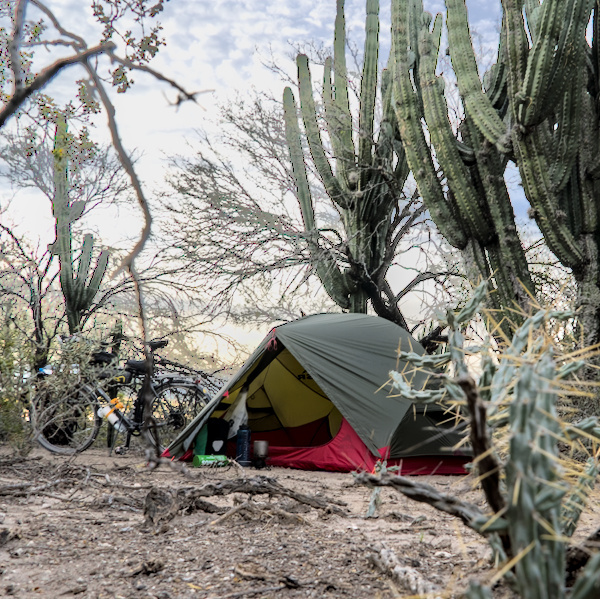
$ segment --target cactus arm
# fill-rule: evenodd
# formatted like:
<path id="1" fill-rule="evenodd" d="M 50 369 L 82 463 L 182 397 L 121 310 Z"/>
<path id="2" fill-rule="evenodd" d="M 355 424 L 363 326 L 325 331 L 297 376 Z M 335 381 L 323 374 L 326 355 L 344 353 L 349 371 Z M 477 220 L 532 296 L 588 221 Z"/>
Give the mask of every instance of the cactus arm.
<path id="1" fill-rule="evenodd" d="M 537 124 L 543 119 L 542 112 L 550 79 L 551 63 L 555 58 L 555 50 L 560 33 L 560 29 L 563 24 L 567 5 L 573 6 L 579 0 L 567 0 L 560 2 L 543 2 L 541 9 L 536 38 L 528 57 L 527 66 L 521 89 L 515 97 L 520 122 L 526 126 Z"/>
<path id="2" fill-rule="evenodd" d="M 560 535 L 560 503 L 566 491 L 558 476 L 558 452 L 555 439 L 559 432 L 558 418 L 555 412 L 555 392 L 551 387 L 555 372 L 555 366 L 550 356 L 546 352 L 536 364 L 526 363 L 521 365 L 513 399 L 509 408 L 511 437 L 510 444 L 510 457 L 506 466 L 507 497 L 511 498 L 507 514 L 513 555 L 524 553 L 515 567 L 516 576 L 521 594 L 529 599 L 544 599 L 563 596 L 565 553 L 564 543 L 557 543 L 551 532 L 543 528 L 539 522 L 544 521 L 554 532 L 555 537 Z M 548 431 L 540 435 L 539 430 Z"/>
<path id="3" fill-rule="evenodd" d="M 592 70 L 596 73 L 600 73 L 600 1 L 596 0 L 593 13 L 592 26 L 591 58 Z M 596 77 L 593 93 L 597 95 L 599 90 L 599 80 L 597 75 Z"/>
<path id="4" fill-rule="evenodd" d="M 383 70 L 382 77 L 383 114 L 377 148 L 378 155 L 385 161 L 386 165 L 391 165 L 393 160 L 393 154 L 395 153 L 397 161 L 393 171 L 393 177 L 395 185 L 398 190 L 402 189 L 410 172 L 407 162 L 405 149 L 399 137 L 398 124 L 394 108 L 394 99 L 392 74 L 394 69 L 393 58 L 391 55 L 388 64 L 388 68 Z"/>
<path id="5" fill-rule="evenodd" d="M 558 120 L 559 126 L 552 136 L 551 145 L 553 156 L 550 174 L 551 185 L 558 192 L 562 190 L 568 182 L 577 158 L 577 152 L 580 141 L 580 132 L 579 125 L 581 118 L 583 96 L 582 89 L 583 74 L 581 70 L 576 70 L 573 74 L 573 85 L 567 88 L 560 106 Z"/>
<path id="6" fill-rule="evenodd" d="M 525 0 L 524 5 L 528 28 L 530 32 L 532 40 L 535 42 L 537 38 L 538 23 L 539 23 L 541 7 L 540 0 Z"/>
<path id="7" fill-rule="evenodd" d="M 571 594 L 571 599 L 596 599 L 600 594 L 600 552 L 592 557 L 586 565 L 582 572 L 578 577 Z"/>
<path id="8" fill-rule="evenodd" d="M 575 70 L 585 72 L 585 66 L 588 48 L 585 36 L 586 27 L 590 17 L 590 13 L 594 4 L 593 0 L 572 0 L 564 3 L 565 13 L 559 29 L 559 37 L 553 57 L 550 63 L 550 73 L 546 89 L 541 101 L 541 112 L 540 121 L 559 104 L 566 90 L 573 87 L 572 75 Z"/>
<path id="9" fill-rule="evenodd" d="M 352 119 L 350 108 L 348 90 L 348 79 L 346 63 L 346 44 L 345 25 L 344 0 L 337 0 L 337 6 L 334 30 L 335 34 L 334 41 L 334 60 L 333 64 L 334 74 L 334 83 L 336 115 L 339 123 L 339 136 L 342 147 L 346 148 L 346 151 L 353 154 L 354 150 L 352 135 Z"/>
<path id="10" fill-rule="evenodd" d="M 75 277 L 75 286 L 84 286 L 87 278 L 91 262 L 91 258 L 93 247 L 93 236 L 90 234 L 86 234 L 83 241 L 77 273 Z"/>
<path id="11" fill-rule="evenodd" d="M 286 87 L 284 91 L 284 112 L 286 140 L 290 153 L 294 178 L 296 183 L 297 195 L 305 228 L 307 232 L 307 240 L 312 261 L 318 276 L 331 298 L 341 307 L 346 310 L 349 306 L 349 300 L 350 288 L 345 274 L 340 271 L 333 257 L 319 246 L 315 239 L 318 235 L 315 228 L 314 212 L 302 149 L 296 105 L 291 88 Z"/>
<path id="12" fill-rule="evenodd" d="M 108 266 L 109 254 L 108 250 L 102 250 L 99 256 L 94 270 L 87 287 L 84 287 L 85 292 L 84 297 L 84 303 L 83 310 L 87 310 L 92 303 L 94 298 L 98 292 L 99 288 Z"/>
<path id="13" fill-rule="evenodd" d="M 549 180 L 549 167 L 546 155 L 546 150 L 535 131 L 530 134 L 517 139 L 515 147 L 521 178 L 528 198 L 535 212 L 536 221 L 542 232 L 551 251 L 566 265 L 576 270 L 581 267 L 584 259 L 583 254 L 564 219 L 557 214 L 557 199 Z"/>
<path id="14" fill-rule="evenodd" d="M 492 145 L 486 141 L 467 115 L 462 131 L 477 156 L 476 173 L 486 198 L 489 211 L 498 240 L 487 247 L 499 292 L 503 297 L 501 306 L 512 306 L 515 300 L 526 314 L 531 296 L 535 295 L 535 288 L 531 278 L 526 257 L 516 227 L 514 213 L 504 178 L 504 168 L 501 157 Z M 499 281 L 504 282 L 500 286 Z"/>
<path id="15" fill-rule="evenodd" d="M 378 71 L 379 25 L 379 0 L 368 0 L 365 35 L 364 60 L 361 82 L 359 122 L 358 161 L 361 182 L 360 189 L 365 189 L 373 159 L 372 152 L 375 105 Z"/>
<path id="16" fill-rule="evenodd" d="M 448 37 L 453 68 L 455 72 L 461 97 L 466 109 L 485 138 L 504 152 L 509 151 L 504 140 L 506 128 L 503 122 L 493 107 L 489 99 L 483 91 L 471 42 L 465 0 L 445 0 L 447 11 L 447 21 Z"/>
<path id="17" fill-rule="evenodd" d="M 580 268 L 584 259 L 583 254 L 567 225 L 557 212 L 558 202 L 549 174 L 551 165 L 548 160 L 548 149 L 543 140 L 543 134 L 535 129 L 527 132 L 513 129 L 512 136 L 515 153 L 526 195 L 534 211 L 536 220 L 550 248 L 564 264 L 575 269 Z M 528 44 L 523 20 L 522 3 L 518 0 L 501 0 L 504 10 L 505 26 L 502 32 L 505 37 L 506 54 L 509 70 L 509 95 L 513 120 L 519 121 L 519 107 L 518 100 L 521 86 L 527 67 Z"/>
<path id="18" fill-rule="evenodd" d="M 283 101 L 284 109 L 285 132 L 287 144 L 289 149 L 293 173 L 296 184 L 297 194 L 305 229 L 308 231 L 314 230 L 314 213 L 301 143 L 300 131 L 298 123 L 298 118 L 297 109 L 292 90 L 287 86 L 284 91 Z"/>
<path id="19" fill-rule="evenodd" d="M 422 129 L 417 99 L 412 84 L 409 69 L 407 19 L 407 0 L 397 0 L 392 3 L 392 42 L 394 55 L 395 73 L 394 81 L 395 109 L 401 136 L 404 144 L 408 164 L 414 175 L 420 192 L 433 219 L 443 236 L 454 246 L 463 250 L 467 244 L 467 237 L 462 227 L 445 198 Z"/>
<path id="20" fill-rule="evenodd" d="M 325 110 L 325 117 L 335 159 L 335 176 L 346 189 L 349 189 L 348 173 L 354 166 L 354 150 L 351 143 L 349 147 L 344 145 L 344 138 L 347 138 L 343 131 L 344 125 L 344 118 L 337 108 L 333 91 L 333 84 L 331 76 L 333 65 L 333 60 L 329 57 L 325 59 L 324 70 L 323 95 L 323 102 Z"/>
<path id="21" fill-rule="evenodd" d="M 427 125 L 436 154 L 458 206 L 460 214 L 474 236 L 482 243 L 488 241 L 492 233 L 489 224 L 489 215 L 485 214 L 480 205 L 474 186 L 470 184 L 468 173 L 460 156 L 448 117 L 448 110 L 444 95 L 444 79 L 435 75 L 438 57 L 442 26 L 442 15 L 438 14 L 435 19 L 431 35 L 426 27 L 422 28 L 419 52 L 421 58 L 420 75 L 420 85 L 423 97 L 423 103 Z"/>
<path id="22" fill-rule="evenodd" d="M 465 599 L 493 599 L 492 589 L 482 586 L 479 581 L 470 581 L 468 590 L 465 595 L 464 594 Z"/>
<path id="23" fill-rule="evenodd" d="M 503 26 L 501 30 L 501 35 L 506 54 L 506 60 L 508 68 L 508 82 L 509 100 L 511 108 L 511 116 L 513 121 L 517 122 L 516 106 L 514 99 L 521 86 L 527 65 L 527 57 L 529 46 L 523 19 L 522 4 L 520 0 L 502 0 L 502 6 L 504 10 Z"/>
<path id="24" fill-rule="evenodd" d="M 562 520 L 562 534 L 571 538 L 578 524 L 582 512 L 587 502 L 589 495 L 593 489 L 596 481 L 600 472 L 600 465 L 597 458 L 590 458 L 587 462 L 584 470 L 571 490 L 565 502 L 561 516 Z"/>
<path id="25" fill-rule="evenodd" d="M 347 208 L 348 204 L 344 191 L 332 172 L 331 166 L 326 155 L 321 141 L 312 89 L 311 79 L 307 55 L 300 54 L 297 58 L 300 100 L 301 111 L 309 147 L 314 163 L 328 195 L 331 199 L 342 208 Z"/>
<path id="26" fill-rule="evenodd" d="M 574 181 L 578 181 L 581 195 L 582 229 L 584 233 L 596 233 L 598 226 L 598 205 L 597 200 L 598 194 L 597 183 L 589 176 L 588 167 L 594 163 L 599 153 L 599 144 L 597 130 L 597 123 L 595 113 L 594 102 L 589 93 L 584 90 L 581 100 L 581 118 L 579 128 L 580 133 L 578 150 L 572 149 L 580 164 L 576 164 L 580 176 Z"/>

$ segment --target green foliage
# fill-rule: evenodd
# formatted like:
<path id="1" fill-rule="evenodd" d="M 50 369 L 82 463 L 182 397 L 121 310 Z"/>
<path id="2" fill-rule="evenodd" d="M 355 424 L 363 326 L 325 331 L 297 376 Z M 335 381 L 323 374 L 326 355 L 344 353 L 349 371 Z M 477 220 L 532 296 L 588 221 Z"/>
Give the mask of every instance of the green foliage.
<path id="1" fill-rule="evenodd" d="M 25 417 L 28 405 L 28 384 L 27 377 L 30 373 L 30 365 L 31 357 L 28 352 L 30 345 L 24 337 L 18 325 L 19 317 L 11 312 L 9 305 L 2 307 L 2 321 L 0 321 L 0 444 L 8 444 L 13 450 L 23 454 L 27 453 L 31 447 L 30 431 Z"/>
<path id="2" fill-rule="evenodd" d="M 471 438 L 482 485 L 494 514 L 481 522 L 480 533 L 486 534 L 497 558 L 505 562 L 515 558 L 515 565 L 507 574 L 520 595 L 529 599 L 562 599 L 567 596 L 565 577 L 567 539 L 575 532 L 581 513 L 600 470 L 600 424 L 594 417 L 569 425 L 560 419 L 556 407 L 558 396 L 581 392 L 575 374 L 586 364 L 582 359 L 574 360 L 569 352 L 561 353 L 560 340 L 561 323 L 574 317 L 572 312 L 541 310 L 525 320 L 501 352 L 491 352 L 491 342 L 479 348 L 465 347 L 464 328 L 478 311 L 485 294 L 486 284 L 481 284 L 468 304 L 456 314 L 449 310 L 446 319 L 450 329 L 447 350 L 439 356 L 431 356 L 437 367 L 444 361 L 452 366 L 452 375 L 445 377 L 446 391 L 445 401 L 468 406 L 471 423 Z M 589 561 L 570 597 L 579 599 L 596 595 L 600 578 L 600 561 L 594 559 Z M 559 449 L 559 442 L 567 447 L 583 447 L 582 439 L 593 440 L 590 458 L 585 465 L 577 464 Z M 482 451 L 481 441 L 493 433 L 498 440 L 508 439 L 508 446 L 489 462 L 493 449 Z M 472 381 L 467 356 L 478 356 L 481 362 L 478 383 Z M 470 599 L 492 596 L 488 590 L 474 584 L 466 595 Z M 401 353 L 399 357 L 420 368 L 430 366 L 411 353 Z M 418 401 L 443 401 L 439 390 L 419 394 Z M 392 373 L 394 384 L 403 394 L 407 389 L 397 373 Z M 490 431 L 480 430 L 487 420 Z"/>

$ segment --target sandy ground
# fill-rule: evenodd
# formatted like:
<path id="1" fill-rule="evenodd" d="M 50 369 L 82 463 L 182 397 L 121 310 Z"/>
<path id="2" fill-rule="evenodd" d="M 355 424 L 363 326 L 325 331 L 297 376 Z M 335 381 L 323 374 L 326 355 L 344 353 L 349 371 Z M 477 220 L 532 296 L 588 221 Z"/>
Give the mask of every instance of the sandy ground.
<path id="1" fill-rule="evenodd" d="M 287 599 L 302 597 L 394 598 L 411 596 L 426 584 L 435 585 L 439 597 L 459 597 L 471 578 L 489 579 L 494 573 L 486 543 L 455 519 L 420 503 L 414 503 L 390 489 L 381 489 L 376 518 L 365 517 L 372 491 L 354 483 L 352 475 L 279 469 L 257 470 L 250 468 L 193 469 L 187 474 L 164 465 L 149 472 L 142 453 L 108 457 L 106 450 L 92 449 L 73 459 L 60 458 L 37 448 L 26 458 L 16 458 L 0 447 L 0 596 L 46 597 L 175 599 L 179 598 L 218 599 L 248 597 Z M 205 496 L 181 511 L 182 500 L 209 483 L 220 485 L 239 479 L 251 480 L 264 475 L 287 489 L 314 497 L 317 507 L 287 497 L 234 493 L 217 497 Z M 483 507 L 483 499 L 469 477 L 424 476 L 419 479 Z M 583 516 L 581 536 L 600 521 L 600 502 L 597 493 Z M 378 566 L 385 555 L 395 557 L 404 574 L 399 579 Z M 503 585 L 496 585 L 493 596 L 504 599 L 513 596 Z"/>

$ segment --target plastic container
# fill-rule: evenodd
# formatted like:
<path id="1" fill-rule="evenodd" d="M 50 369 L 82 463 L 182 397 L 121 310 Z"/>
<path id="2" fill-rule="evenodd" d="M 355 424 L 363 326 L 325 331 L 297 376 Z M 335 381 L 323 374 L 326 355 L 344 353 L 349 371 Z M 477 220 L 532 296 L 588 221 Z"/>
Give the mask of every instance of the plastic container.
<path id="1" fill-rule="evenodd" d="M 110 406 L 102 406 L 98 411 L 98 415 L 102 418 L 106 418 L 108 421 L 118 433 L 124 432 L 128 429 L 121 419 L 116 407 Z"/>
<path id="2" fill-rule="evenodd" d="M 239 427 L 237 434 L 236 460 L 241 466 L 245 467 L 252 466 L 250 446 L 251 432 L 248 426 L 243 425 Z"/>
<path id="3" fill-rule="evenodd" d="M 193 460 L 193 467 L 212 466 L 225 466 L 229 464 L 229 459 L 224 455 L 194 455 Z"/>

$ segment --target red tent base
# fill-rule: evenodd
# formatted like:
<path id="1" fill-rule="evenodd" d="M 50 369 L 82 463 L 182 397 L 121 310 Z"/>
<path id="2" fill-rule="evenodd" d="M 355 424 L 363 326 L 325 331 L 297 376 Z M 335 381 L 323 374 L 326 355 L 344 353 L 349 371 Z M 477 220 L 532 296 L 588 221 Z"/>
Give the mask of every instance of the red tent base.
<path id="1" fill-rule="evenodd" d="M 383 458 L 379 455 L 373 455 L 367 448 L 349 423 L 344 419 L 337 435 L 327 444 L 314 447 L 295 448 L 291 447 L 269 447 L 269 456 L 266 464 L 272 466 L 295 468 L 306 470 L 319 470 L 339 472 L 364 471 L 373 472 L 378 461 Z M 459 455 L 449 455 L 447 456 L 418 456 L 387 460 L 387 467 L 398 466 L 398 474 L 407 475 L 451 474 L 467 474 L 464 465 L 472 460 L 469 456 Z M 256 434 L 257 440 L 261 436 Z M 384 449 L 381 455 L 385 455 Z"/>
<path id="2" fill-rule="evenodd" d="M 338 472 L 366 471 L 374 472 L 377 463 L 385 453 L 386 448 L 381 449 L 381 455 L 373 455 L 347 421 L 343 419 L 341 427 L 335 438 L 325 444 L 312 447 L 286 447 L 270 445 L 267 466 L 292 468 L 306 470 L 318 470 Z M 465 465 L 473 459 L 465 455 L 455 455 L 441 456 L 414 456 L 398 459 L 387 459 L 387 467 L 398 466 L 397 473 L 403 475 L 462 475 L 466 474 Z M 253 433 L 252 440 L 269 440 L 268 434 L 260 433 Z M 227 453 L 231 457 L 235 457 L 235 443 L 228 443 Z M 182 456 L 181 460 L 191 460 L 193 456 L 191 448 Z M 162 457 L 171 457 L 166 450 Z"/>

